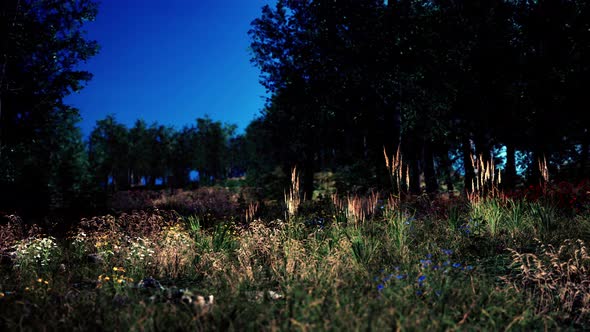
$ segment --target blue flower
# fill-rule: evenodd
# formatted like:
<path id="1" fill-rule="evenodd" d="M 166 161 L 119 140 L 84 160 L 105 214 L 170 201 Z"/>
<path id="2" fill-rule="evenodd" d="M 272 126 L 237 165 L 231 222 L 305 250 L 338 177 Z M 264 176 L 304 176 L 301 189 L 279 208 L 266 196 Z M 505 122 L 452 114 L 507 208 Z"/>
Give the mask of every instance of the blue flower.
<path id="1" fill-rule="evenodd" d="M 423 260 L 425 259 L 421 260 L 420 261 L 420 262 L 424 268 L 425 268 L 431 264 L 432 264 L 432 261 L 429 259 Z"/>
<path id="2" fill-rule="evenodd" d="M 449 266 L 450 264 L 450 260 L 449 262 L 448 260 L 444 262 L 443 265 L 444 266 Z"/>
<path id="3" fill-rule="evenodd" d="M 461 264 L 459 263 L 453 263 L 452 266 L 453 268 L 457 268 L 461 267 Z"/>
<path id="4" fill-rule="evenodd" d="M 398 275 L 395 277 L 399 280 L 401 280 L 405 278 L 405 275 Z"/>
<path id="5" fill-rule="evenodd" d="M 473 266 L 469 265 L 467 266 L 466 267 L 466 268 L 468 271 L 473 270 Z"/>
<path id="6" fill-rule="evenodd" d="M 378 292 L 381 292 L 384 288 L 385 286 L 383 284 L 379 284 L 377 287 Z"/>
<path id="7" fill-rule="evenodd" d="M 449 256 L 453 254 L 453 250 L 449 249 L 441 249 L 441 250 L 445 255 Z"/>
<path id="8" fill-rule="evenodd" d="M 432 258 L 432 254 L 428 253 L 426 256 L 427 259 L 431 259 Z"/>
<path id="9" fill-rule="evenodd" d="M 423 275 L 419 277 L 418 280 L 419 282 L 423 282 L 427 277 L 426 275 Z"/>

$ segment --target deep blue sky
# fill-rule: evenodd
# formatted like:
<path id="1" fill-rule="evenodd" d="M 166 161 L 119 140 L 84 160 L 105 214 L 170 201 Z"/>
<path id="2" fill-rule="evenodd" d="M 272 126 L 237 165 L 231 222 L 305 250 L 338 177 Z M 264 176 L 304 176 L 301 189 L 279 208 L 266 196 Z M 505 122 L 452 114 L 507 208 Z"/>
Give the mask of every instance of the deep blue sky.
<path id="1" fill-rule="evenodd" d="M 139 117 L 150 123 L 157 122 L 179 128 L 186 124 L 194 123 L 196 118 L 207 114 L 214 120 L 237 124 L 241 132 L 264 106 L 265 89 L 258 83 L 259 71 L 250 62 L 248 29 L 252 20 L 259 16 L 263 5 L 272 4 L 275 0 L 102 0 L 96 21 L 86 25 L 88 39 L 97 40 L 101 47 L 100 53 L 80 68 L 92 72 L 95 76 L 82 91 L 67 98 L 66 102 L 80 109 L 82 120 L 80 124 L 84 137 L 89 134 L 97 120 L 113 113 L 119 121 L 130 127 Z"/>

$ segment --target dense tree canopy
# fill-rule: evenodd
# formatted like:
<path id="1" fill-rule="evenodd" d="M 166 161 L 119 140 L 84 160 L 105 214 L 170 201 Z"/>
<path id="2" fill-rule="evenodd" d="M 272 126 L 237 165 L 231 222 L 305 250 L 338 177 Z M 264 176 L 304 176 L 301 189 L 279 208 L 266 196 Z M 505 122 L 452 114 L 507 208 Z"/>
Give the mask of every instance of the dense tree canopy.
<path id="1" fill-rule="evenodd" d="M 1 42 L 0 63 L 0 190 L 2 206 L 26 209 L 31 206 L 53 209 L 73 207 L 82 200 L 91 201 L 88 195 L 141 186 L 187 187 L 247 174 L 250 184 L 262 186 L 272 183 L 268 175 L 287 174 L 295 164 L 302 171 L 303 193 L 312 198 L 316 171 L 335 171 L 355 189 L 384 188 L 390 184 L 382 153 L 392 154 L 401 146 L 406 175 L 410 180 L 408 191 L 434 193 L 442 189 L 470 188 L 476 173 L 471 155 L 481 155 L 482 160 L 501 164 L 506 188 L 513 188 L 519 180 L 517 172 L 524 172 L 527 182 L 539 182 L 538 159 L 547 158 L 555 175 L 559 168 L 569 169 L 568 176 L 587 176 L 590 135 L 585 113 L 586 91 L 590 85 L 590 4 L 581 0 L 520 1 L 516 0 L 436 0 L 358 1 L 278 0 L 275 6 L 265 6 L 250 28 L 252 63 L 261 70 L 260 82 L 270 94 L 265 108 L 240 136 L 236 134 L 236 127 L 204 117 L 180 129 L 139 120 L 130 128 L 118 122 L 113 114 L 97 122 L 85 145 L 77 127 L 78 111 L 62 102 L 65 96 L 80 90 L 92 74 L 75 68 L 97 53 L 98 45 L 84 37 L 83 24 L 97 16 L 97 6 L 92 0 L 5 0 L 0 3 Z"/>
<path id="2" fill-rule="evenodd" d="M 96 55 L 98 44 L 85 38 L 82 28 L 85 22 L 93 20 L 96 14 L 96 4 L 89 0 L 44 1 L 38 0 L 5 0 L 0 3 L 1 48 L 0 53 L 0 199 L 5 206 L 29 206 L 35 208 L 42 206 L 60 207 L 72 203 L 84 185 L 86 160 L 80 133 L 76 125 L 79 118 L 78 111 L 64 104 L 62 99 L 70 93 L 79 91 L 85 82 L 91 78 L 90 73 L 76 69 L 76 65 Z"/>
<path id="3" fill-rule="evenodd" d="M 588 5 L 585 1 L 565 0 L 525 1 L 299 1 L 279 0 L 274 8 L 266 6 L 250 30 L 253 63 L 261 69 L 261 82 L 271 94 L 266 111 L 256 126 L 261 133 L 272 138 L 273 145 L 266 147 L 280 165 L 302 164 L 305 174 L 361 163 L 379 173 L 383 146 L 392 153 L 400 142 L 410 170 L 412 191 L 419 192 L 421 175 L 430 193 L 438 189 L 438 180 L 444 178 L 450 188 L 451 158 L 463 154 L 465 183 L 469 185 L 474 177 L 470 154 L 480 154 L 489 161 L 499 147 L 506 147 L 506 163 L 504 171 L 508 186 L 513 186 L 516 175 L 515 151 L 531 152 L 529 181 L 537 181 L 536 160 L 547 155 L 557 166 L 569 162 L 586 162 L 588 151 L 588 130 L 583 109 L 578 106 L 588 85 L 586 57 L 590 34 Z M 563 156 L 566 149 L 579 151 L 579 155 Z M 306 176 L 308 195 L 314 178 Z"/>

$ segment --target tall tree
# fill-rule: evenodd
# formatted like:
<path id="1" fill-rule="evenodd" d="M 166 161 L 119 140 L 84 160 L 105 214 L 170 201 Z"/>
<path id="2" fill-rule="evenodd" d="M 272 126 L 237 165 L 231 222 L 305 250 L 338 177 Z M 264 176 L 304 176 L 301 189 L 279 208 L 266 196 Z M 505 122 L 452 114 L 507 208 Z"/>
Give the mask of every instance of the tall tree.
<path id="1" fill-rule="evenodd" d="M 83 157 L 79 152 L 81 137 L 75 127 L 79 112 L 63 103 L 64 97 L 80 90 L 91 77 L 90 73 L 76 69 L 77 64 L 85 61 L 97 53 L 97 43 L 86 39 L 82 28 L 85 22 L 93 20 L 97 12 L 97 4 L 90 0 L 43 1 L 39 0 L 5 0 L 0 3 L 1 48 L 0 55 L 0 202 L 13 206 L 30 205 L 35 208 L 26 210 L 42 210 L 55 204 L 60 205 L 80 188 L 80 176 L 74 175 L 85 171 Z M 70 180 L 59 179 L 67 169 L 70 174 Z M 77 161 L 67 160 L 66 153 L 72 153 Z"/>

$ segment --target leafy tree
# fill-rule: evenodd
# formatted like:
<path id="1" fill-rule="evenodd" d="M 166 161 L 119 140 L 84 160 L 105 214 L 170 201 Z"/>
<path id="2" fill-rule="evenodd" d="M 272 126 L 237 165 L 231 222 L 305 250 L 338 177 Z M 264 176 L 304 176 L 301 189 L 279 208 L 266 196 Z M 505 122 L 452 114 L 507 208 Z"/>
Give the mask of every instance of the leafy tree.
<path id="1" fill-rule="evenodd" d="M 0 3 L 0 30 L 2 45 L 0 52 L 0 201 L 10 207 L 24 207 L 28 211 L 42 211 L 46 208 L 66 207 L 80 192 L 85 164 L 84 155 L 80 153 L 81 137 L 75 126 L 79 118 L 77 110 L 63 104 L 64 97 L 73 92 L 78 92 L 91 77 L 88 72 L 76 70 L 76 65 L 95 55 L 97 51 L 96 42 L 86 40 L 82 28 L 85 22 L 95 19 L 97 4 L 89 0 L 44 1 L 38 0 L 5 0 Z"/>
<path id="2" fill-rule="evenodd" d="M 143 179 L 145 181 L 149 173 L 150 163 L 152 156 L 152 142 L 147 124 L 144 120 L 137 120 L 132 128 L 129 129 L 129 157 L 130 179 L 130 185 L 137 185 L 141 184 Z"/>
<path id="3" fill-rule="evenodd" d="M 97 121 L 96 125 L 90 135 L 89 144 L 89 159 L 92 172 L 102 187 L 106 188 L 110 187 L 115 191 L 121 188 L 127 188 L 129 184 L 129 174 L 131 173 L 129 167 L 129 148 L 128 129 L 122 124 L 118 123 L 113 115 L 109 115 L 105 119 Z"/>

